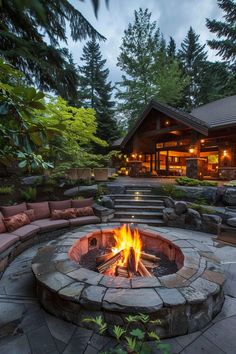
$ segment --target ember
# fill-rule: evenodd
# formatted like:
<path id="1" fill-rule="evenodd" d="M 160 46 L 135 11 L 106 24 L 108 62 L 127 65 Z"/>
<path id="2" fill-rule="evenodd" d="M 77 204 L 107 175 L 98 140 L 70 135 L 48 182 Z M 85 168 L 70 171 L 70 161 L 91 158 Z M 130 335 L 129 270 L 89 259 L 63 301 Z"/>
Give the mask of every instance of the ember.
<path id="1" fill-rule="evenodd" d="M 153 255 L 146 253 L 142 251 L 142 243 L 140 235 L 137 229 L 131 230 L 129 225 L 124 225 L 118 229 L 114 229 L 115 246 L 111 248 L 111 250 L 103 255 L 96 257 L 96 261 L 98 265 L 97 268 L 99 272 L 109 275 L 120 276 L 129 278 L 135 275 L 139 275 L 145 277 L 152 277 L 150 270 L 156 267 L 159 260 L 159 258 Z"/>

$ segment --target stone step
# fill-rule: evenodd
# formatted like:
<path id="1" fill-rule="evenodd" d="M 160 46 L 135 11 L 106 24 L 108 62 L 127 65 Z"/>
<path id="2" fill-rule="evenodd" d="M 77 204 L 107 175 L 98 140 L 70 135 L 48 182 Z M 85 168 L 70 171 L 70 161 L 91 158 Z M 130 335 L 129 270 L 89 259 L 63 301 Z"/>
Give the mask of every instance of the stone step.
<path id="1" fill-rule="evenodd" d="M 145 194 L 141 195 L 129 194 L 116 194 L 112 195 L 113 198 L 128 199 L 134 199 L 136 200 L 137 198 L 144 199 L 159 199 L 161 198 L 154 196 L 156 195 L 151 195 Z"/>
<path id="2" fill-rule="evenodd" d="M 159 226 L 163 226 L 164 225 L 164 221 L 161 219 L 151 219 L 127 218 L 115 218 L 111 219 L 111 222 L 131 223 L 144 224 Z"/>
<path id="3" fill-rule="evenodd" d="M 140 211 L 136 212 L 132 210 L 128 211 L 115 211 L 114 217 L 117 218 L 128 217 L 134 219 L 132 218 L 149 219 L 155 219 L 153 218 L 162 219 L 163 217 L 163 213 L 161 212 L 151 211 L 145 212 L 147 211 Z"/>
<path id="4" fill-rule="evenodd" d="M 146 206 L 140 205 L 132 205 L 122 204 L 118 204 L 114 206 L 114 209 L 119 211 L 126 210 L 141 211 L 139 210 L 152 211 L 162 211 L 164 209 L 164 205 L 144 205 Z"/>
<path id="5" fill-rule="evenodd" d="M 127 205 L 134 205 L 132 206 L 139 205 L 163 205 L 163 201 L 158 199 L 143 199 L 141 198 L 137 199 L 133 199 L 117 198 L 116 200 L 115 198 L 115 203 L 117 206 L 117 203 L 127 203 Z"/>
<path id="6" fill-rule="evenodd" d="M 126 194 L 147 194 L 151 193 L 151 190 L 149 189 L 127 189 L 126 192 Z"/>

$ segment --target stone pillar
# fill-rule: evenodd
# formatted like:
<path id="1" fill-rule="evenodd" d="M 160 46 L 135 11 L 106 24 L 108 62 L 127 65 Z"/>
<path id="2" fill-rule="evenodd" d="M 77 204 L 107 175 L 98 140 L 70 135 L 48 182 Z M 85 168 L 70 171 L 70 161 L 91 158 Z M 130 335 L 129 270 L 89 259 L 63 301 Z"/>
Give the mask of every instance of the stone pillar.
<path id="1" fill-rule="evenodd" d="M 186 176 L 190 178 L 198 179 L 202 179 L 204 176 L 206 168 L 206 160 L 201 158 L 190 158 L 186 159 Z"/>

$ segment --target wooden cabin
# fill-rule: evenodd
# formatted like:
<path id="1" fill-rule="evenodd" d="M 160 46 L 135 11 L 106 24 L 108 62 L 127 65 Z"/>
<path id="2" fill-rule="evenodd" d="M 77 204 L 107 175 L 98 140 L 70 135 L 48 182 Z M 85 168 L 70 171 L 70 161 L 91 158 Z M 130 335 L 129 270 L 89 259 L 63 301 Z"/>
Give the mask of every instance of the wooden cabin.
<path id="1" fill-rule="evenodd" d="M 161 103 L 152 100 L 137 120 L 133 128 L 126 136 L 121 143 L 120 148 L 124 155 L 126 163 L 131 175 L 136 176 L 148 175 L 167 176 L 186 176 L 196 178 L 213 178 L 236 179 L 236 95 L 209 103 L 193 110 L 190 114 Z"/>

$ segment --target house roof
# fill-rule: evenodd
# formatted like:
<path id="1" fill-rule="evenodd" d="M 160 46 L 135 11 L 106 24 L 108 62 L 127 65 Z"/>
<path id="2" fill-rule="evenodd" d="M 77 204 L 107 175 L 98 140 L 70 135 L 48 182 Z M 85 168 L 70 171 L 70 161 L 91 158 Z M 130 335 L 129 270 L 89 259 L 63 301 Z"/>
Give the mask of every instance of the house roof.
<path id="1" fill-rule="evenodd" d="M 199 119 L 203 122 L 207 124 L 211 128 L 221 128 L 225 126 L 230 126 L 236 124 L 236 95 L 234 95 L 203 105 L 195 109 L 191 113 L 191 115 Z"/>
<path id="2" fill-rule="evenodd" d="M 137 120 L 134 126 L 130 131 L 125 137 L 121 144 L 121 147 L 124 147 L 134 134 L 140 126 L 152 109 L 155 109 L 167 115 L 171 118 L 173 118 L 182 123 L 183 123 L 197 131 L 205 135 L 209 134 L 208 133 L 208 124 L 202 120 L 186 112 L 177 109 L 165 104 L 152 100 Z"/>

